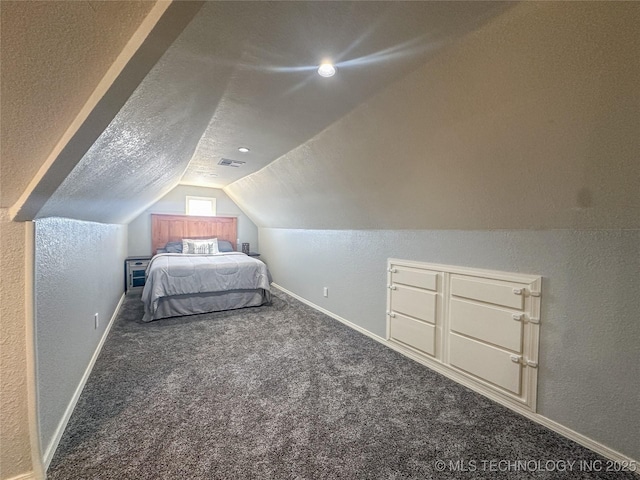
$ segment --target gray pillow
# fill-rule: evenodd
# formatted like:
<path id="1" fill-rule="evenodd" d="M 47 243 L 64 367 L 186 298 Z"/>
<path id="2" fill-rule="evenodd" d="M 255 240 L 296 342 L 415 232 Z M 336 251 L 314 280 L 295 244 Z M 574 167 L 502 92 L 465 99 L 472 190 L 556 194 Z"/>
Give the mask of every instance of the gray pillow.
<path id="1" fill-rule="evenodd" d="M 221 252 L 233 252 L 234 250 L 233 245 L 228 241 L 218 239 L 218 251 Z"/>
<path id="2" fill-rule="evenodd" d="M 169 253 L 182 253 L 183 249 L 182 245 L 182 241 L 175 241 L 173 242 L 168 242 L 165 247 L 166 252 Z"/>

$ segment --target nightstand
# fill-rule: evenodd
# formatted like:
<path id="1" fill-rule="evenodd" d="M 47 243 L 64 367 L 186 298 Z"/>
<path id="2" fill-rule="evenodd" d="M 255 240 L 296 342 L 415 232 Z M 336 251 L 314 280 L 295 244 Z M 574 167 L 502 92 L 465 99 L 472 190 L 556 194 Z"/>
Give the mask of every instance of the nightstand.
<path id="1" fill-rule="evenodd" d="M 125 259 L 125 293 L 133 292 L 137 292 L 142 290 L 145 284 L 146 276 L 146 269 L 150 261 L 151 257 L 147 256 L 137 256 L 133 257 L 129 257 Z"/>

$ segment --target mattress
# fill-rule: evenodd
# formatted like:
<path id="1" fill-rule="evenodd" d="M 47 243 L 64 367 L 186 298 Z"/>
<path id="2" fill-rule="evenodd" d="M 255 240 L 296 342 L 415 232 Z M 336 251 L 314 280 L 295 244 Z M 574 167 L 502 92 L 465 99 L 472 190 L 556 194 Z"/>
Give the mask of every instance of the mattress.
<path id="1" fill-rule="evenodd" d="M 208 255 L 160 254 L 153 257 L 147 269 L 147 278 L 142 295 L 145 311 L 143 321 L 148 321 L 169 316 L 193 314 L 259 305 L 270 301 L 269 273 L 265 264 L 259 260 L 239 252 L 228 252 Z"/>

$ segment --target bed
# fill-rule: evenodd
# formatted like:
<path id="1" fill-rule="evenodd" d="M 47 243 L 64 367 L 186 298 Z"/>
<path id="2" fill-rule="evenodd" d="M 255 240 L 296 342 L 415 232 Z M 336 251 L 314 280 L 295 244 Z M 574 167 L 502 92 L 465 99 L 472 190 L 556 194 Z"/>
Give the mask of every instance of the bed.
<path id="1" fill-rule="evenodd" d="M 240 252 L 233 251 L 237 230 L 236 217 L 198 217 L 175 215 L 162 215 L 152 214 L 152 247 L 154 255 L 147 268 L 147 277 L 142 295 L 145 310 L 143 321 L 147 322 L 162 318 L 197 314 L 263 305 L 271 302 L 269 271 L 263 262 Z"/>

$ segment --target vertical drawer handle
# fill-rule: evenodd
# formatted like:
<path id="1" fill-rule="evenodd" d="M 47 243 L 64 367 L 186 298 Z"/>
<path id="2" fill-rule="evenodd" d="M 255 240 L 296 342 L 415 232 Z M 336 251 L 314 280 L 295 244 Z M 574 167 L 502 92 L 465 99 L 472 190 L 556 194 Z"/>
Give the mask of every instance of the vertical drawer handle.
<path id="1" fill-rule="evenodd" d="M 512 316 L 513 320 L 517 321 L 521 321 L 523 319 L 523 315 L 521 314 L 513 314 Z"/>
<path id="2" fill-rule="evenodd" d="M 511 355 L 510 358 L 512 362 L 516 363 L 520 363 L 521 359 L 521 357 L 517 355 Z"/>
<path id="3" fill-rule="evenodd" d="M 521 288 L 513 288 L 512 291 L 515 295 L 522 295 L 523 293 L 523 289 Z"/>

